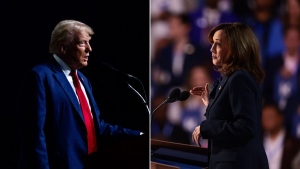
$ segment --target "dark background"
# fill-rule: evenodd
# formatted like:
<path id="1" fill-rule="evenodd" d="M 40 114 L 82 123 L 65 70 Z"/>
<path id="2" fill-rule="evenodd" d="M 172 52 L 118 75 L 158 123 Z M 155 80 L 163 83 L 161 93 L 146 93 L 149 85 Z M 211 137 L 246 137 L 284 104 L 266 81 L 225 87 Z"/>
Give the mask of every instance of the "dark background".
<path id="1" fill-rule="evenodd" d="M 15 169 L 17 161 L 17 129 L 18 125 L 16 120 L 17 100 L 18 93 L 25 73 L 33 66 L 39 63 L 49 55 L 48 47 L 52 30 L 59 21 L 66 19 L 73 19 L 81 21 L 94 28 L 95 34 L 90 42 L 93 50 L 90 55 L 88 66 L 81 70 L 92 82 L 94 93 L 103 117 L 107 121 L 146 132 L 146 137 L 148 137 L 147 131 L 149 127 L 147 109 L 149 93 L 149 2 L 139 0 L 117 1 L 63 1 L 65 2 L 48 1 L 35 2 L 25 1 L 10 1 L 2 4 L 1 21 L 1 78 L 2 100 L 1 98 L 0 145 L 0 169 Z M 142 82 L 140 83 L 135 79 L 124 79 L 108 72 L 104 73 L 99 66 L 100 62 L 105 62 L 126 73 L 133 75 Z M 144 98 L 147 97 L 145 105 L 140 97 L 127 87 L 127 82 L 137 90 Z M 134 140 L 134 144 L 139 143 L 139 140 Z M 145 137 L 144 141 L 150 139 Z M 144 94 L 143 87 L 144 87 L 146 96 Z"/>

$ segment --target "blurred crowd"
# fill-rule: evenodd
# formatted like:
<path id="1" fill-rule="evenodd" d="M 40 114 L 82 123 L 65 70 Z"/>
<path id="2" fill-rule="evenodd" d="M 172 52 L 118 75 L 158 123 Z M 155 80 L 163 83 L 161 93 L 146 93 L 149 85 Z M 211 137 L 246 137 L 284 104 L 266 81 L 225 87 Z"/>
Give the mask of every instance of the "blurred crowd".
<path id="1" fill-rule="evenodd" d="M 260 45 L 261 63 L 265 71 L 265 78 L 261 86 L 263 94 L 262 124 L 264 144 L 270 165 L 270 169 L 300 169 L 300 43 L 300 0 L 182 0 L 150 0 L 151 6 L 150 10 L 151 20 L 151 111 L 155 109 L 166 99 L 173 88 L 179 87 L 182 91 L 189 90 L 194 86 L 203 86 L 207 83 L 211 84 L 219 77 L 219 73 L 213 70 L 210 47 L 207 36 L 211 28 L 223 22 L 242 22 L 248 24 L 253 30 L 256 35 Z M 154 112 L 151 123 L 151 138 L 186 144 L 194 144 L 191 140 L 193 130 L 204 118 L 205 107 L 199 97 L 191 95 L 186 101 L 180 101 L 166 104 Z M 200 139 L 202 147 L 207 147 L 207 140 Z"/>

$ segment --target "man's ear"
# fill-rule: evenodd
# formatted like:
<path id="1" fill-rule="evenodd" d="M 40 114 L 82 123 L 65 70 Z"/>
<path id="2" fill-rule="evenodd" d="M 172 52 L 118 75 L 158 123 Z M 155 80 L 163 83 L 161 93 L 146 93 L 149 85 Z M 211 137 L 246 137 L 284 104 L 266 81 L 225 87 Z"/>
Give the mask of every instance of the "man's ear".
<path id="1" fill-rule="evenodd" d="M 65 54 L 66 52 L 66 48 L 64 44 L 60 44 L 59 47 L 61 53 Z"/>

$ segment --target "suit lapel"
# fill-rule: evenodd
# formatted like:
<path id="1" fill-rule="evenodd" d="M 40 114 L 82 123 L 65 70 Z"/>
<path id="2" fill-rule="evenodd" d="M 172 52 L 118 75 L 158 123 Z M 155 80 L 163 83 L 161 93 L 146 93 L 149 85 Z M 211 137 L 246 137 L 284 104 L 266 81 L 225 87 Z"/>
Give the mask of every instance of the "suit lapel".
<path id="1" fill-rule="evenodd" d="M 73 89 L 70 84 L 65 75 L 61 69 L 59 65 L 53 57 L 50 57 L 50 60 L 51 68 L 53 71 L 53 76 L 57 81 L 60 85 L 63 90 L 64 90 L 66 95 L 67 95 L 75 109 L 76 109 L 77 114 L 79 115 L 83 122 L 84 120 L 80 106 L 80 105 L 77 98 L 76 94 L 75 94 Z"/>
<path id="2" fill-rule="evenodd" d="M 80 106 L 80 105 L 76 96 L 73 89 L 72 88 L 69 82 L 66 78 L 64 73 L 62 72 L 58 72 L 54 74 L 54 76 L 65 92 L 66 94 L 69 98 L 74 107 L 75 107 L 76 111 L 82 120 L 84 121 L 84 120 Z"/>
<path id="3" fill-rule="evenodd" d="M 224 76 L 218 85 L 219 86 L 216 86 L 214 90 L 215 94 L 214 99 L 213 98 L 211 104 L 210 102 L 208 106 L 205 114 L 207 115 L 205 116 L 208 116 L 207 112 L 208 113 L 210 109 L 213 105 L 222 91 L 223 91 L 223 89 L 225 86 L 228 80 L 228 77 L 226 76 Z"/>

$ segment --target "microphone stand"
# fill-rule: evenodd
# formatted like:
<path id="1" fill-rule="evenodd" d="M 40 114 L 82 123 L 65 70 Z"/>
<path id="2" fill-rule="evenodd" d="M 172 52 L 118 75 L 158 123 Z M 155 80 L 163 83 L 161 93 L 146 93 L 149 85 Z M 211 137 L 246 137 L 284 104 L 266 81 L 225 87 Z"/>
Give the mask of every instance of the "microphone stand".
<path id="1" fill-rule="evenodd" d="M 144 103 L 147 110 L 150 115 L 150 111 L 147 104 L 145 100 L 137 90 L 136 90 L 127 82 L 128 87 L 134 91 L 134 93 L 136 93 L 143 102 Z"/>
<path id="2" fill-rule="evenodd" d="M 147 104 L 145 100 L 138 91 L 131 86 L 128 82 L 126 82 L 129 88 L 133 90 L 131 91 L 135 91 L 133 92 L 136 93 L 143 102 L 149 114 L 150 114 L 150 111 Z M 150 135 L 150 132 L 149 133 Z"/>
<path id="3" fill-rule="evenodd" d="M 164 100 L 164 102 L 162 103 L 156 108 L 155 109 L 152 113 L 151 116 L 151 120 L 152 122 L 154 112 L 166 103 L 171 103 L 177 101 L 179 96 L 180 96 L 180 92 L 181 93 L 179 88 L 174 88 L 169 94 L 168 98 Z"/>
<path id="4" fill-rule="evenodd" d="M 170 102 L 170 97 L 168 97 L 168 98 L 164 100 L 161 104 L 152 111 L 151 116 L 151 122 L 150 120 L 151 123 L 150 128 L 152 126 L 153 116 L 154 112 L 164 105 L 164 104 L 168 103 L 169 100 Z M 151 157 L 153 155 L 153 151 L 151 148 L 151 155 L 150 153 Z"/>
<path id="5" fill-rule="evenodd" d="M 163 101 L 165 102 L 163 102 L 156 108 L 152 111 L 151 116 L 151 120 L 152 122 L 154 112 L 160 108 L 162 106 L 169 100 L 167 99 L 165 100 Z"/>

